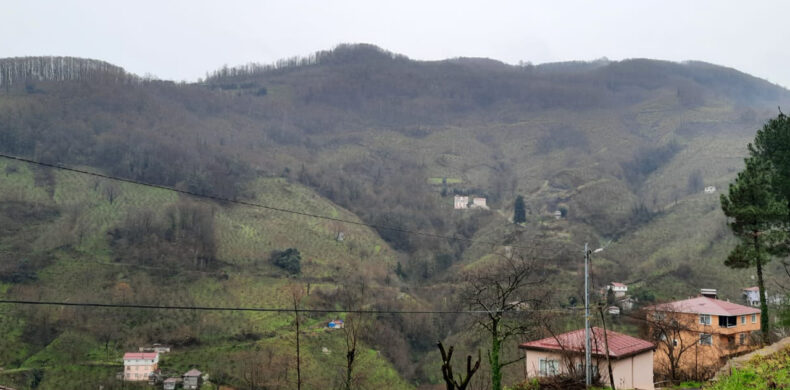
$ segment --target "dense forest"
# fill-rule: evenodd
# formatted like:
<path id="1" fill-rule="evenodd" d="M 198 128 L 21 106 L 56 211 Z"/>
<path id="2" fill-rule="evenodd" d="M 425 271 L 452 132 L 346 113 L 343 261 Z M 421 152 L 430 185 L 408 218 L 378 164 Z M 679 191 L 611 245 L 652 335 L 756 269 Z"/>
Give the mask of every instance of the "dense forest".
<path id="1" fill-rule="evenodd" d="M 580 248 L 585 242 L 608 247 L 596 260 L 596 288 L 614 280 L 631 281 L 645 300 L 691 295 L 701 287 L 717 287 L 735 300 L 749 274 L 719 267 L 733 243 L 715 196 L 704 195 L 701 188 L 715 185 L 721 192 L 741 167 L 747 141 L 778 106 L 790 101 L 790 91 L 735 70 L 701 62 L 677 63 L 645 59 L 512 65 L 478 57 L 418 62 L 370 45 L 345 45 L 302 58 L 218 69 L 194 84 L 140 78 L 106 62 L 68 57 L 0 58 L 0 153 L 174 189 L 181 193 L 0 158 L 0 296 L 8 298 L 192 305 L 286 307 L 294 302 L 293 283 L 304 287 L 304 306 L 436 310 L 463 307 L 457 278 L 516 248 L 539 248 L 553 293 L 545 302 L 555 308 L 580 302 Z M 161 312 L 0 307 L 0 328 L 13 336 L 0 342 L 0 367 L 21 370 L 11 379 L 19 386 L 54 388 L 69 375 L 44 370 L 52 362 L 112 361 L 122 351 L 144 343 L 166 342 L 190 352 L 169 361 L 174 368 L 203 364 L 220 382 L 245 388 L 289 388 L 293 374 L 291 352 L 292 315 Z M 439 381 L 435 340 L 467 343 L 469 351 L 487 347 L 466 317 L 389 315 L 364 322 L 365 367 L 369 384 L 396 382 L 406 388 Z M 338 354 L 311 353 L 305 364 L 313 378 L 335 378 Z M 490 209 L 453 210 L 453 195 L 485 196 Z M 342 349 L 340 342 L 312 329 L 306 335 L 308 348 Z M 91 381 L 111 387 L 107 372 L 90 368 Z M 311 313 L 303 320 L 315 329 L 332 316 Z M 519 197 L 526 222 L 513 224 L 514 202 Z M 296 211 L 300 216 L 244 205 L 240 202 Z M 264 374 L 242 362 L 253 360 L 272 369 Z M 211 353 L 230 357 L 211 364 Z M 556 327 L 575 326 L 569 319 Z M 633 324 L 614 324 L 633 331 Z"/>

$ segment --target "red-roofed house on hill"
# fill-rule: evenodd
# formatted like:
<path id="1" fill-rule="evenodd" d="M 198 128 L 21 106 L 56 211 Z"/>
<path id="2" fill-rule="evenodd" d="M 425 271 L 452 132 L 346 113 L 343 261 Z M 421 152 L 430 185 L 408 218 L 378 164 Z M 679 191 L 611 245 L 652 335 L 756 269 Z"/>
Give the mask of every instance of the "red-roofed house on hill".
<path id="1" fill-rule="evenodd" d="M 573 331 L 522 344 L 518 347 L 524 351 L 527 377 L 535 377 L 565 374 L 584 376 L 585 329 Z M 651 342 L 613 331 L 606 331 L 609 346 L 608 353 L 612 366 L 614 382 L 618 389 L 654 389 L 653 380 L 653 352 L 656 347 Z M 604 329 L 593 327 L 591 331 L 591 350 L 593 371 L 600 375 L 602 383 L 610 383 L 606 364 L 606 350 L 604 340 Z"/>
<path id="2" fill-rule="evenodd" d="M 151 353 L 141 352 L 128 352 L 123 355 L 124 365 L 124 373 L 123 377 L 125 381 L 145 381 L 149 380 L 150 375 L 158 370 L 159 354 L 155 352 Z"/>
<path id="3" fill-rule="evenodd" d="M 654 367 L 657 374 L 663 374 L 674 379 L 687 377 L 705 379 L 712 375 L 729 357 L 751 351 L 758 346 L 752 342 L 752 333 L 760 329 L 760 309 L 737 304 L 727 301 L 701 296 L 694 298 L 655 305 L 645 308 L 649 333 L 658 346 Z"/>

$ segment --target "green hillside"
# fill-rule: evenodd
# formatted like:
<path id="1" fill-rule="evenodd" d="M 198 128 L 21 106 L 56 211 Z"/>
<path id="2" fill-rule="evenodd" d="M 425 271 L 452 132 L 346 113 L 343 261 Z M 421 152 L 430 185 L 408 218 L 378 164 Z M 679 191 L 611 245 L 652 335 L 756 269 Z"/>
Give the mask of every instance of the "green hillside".
<path id="1" fill-rule="evenodd" d="M 720 266 L 734 242 L 717 201 L 739 169 L 753 133 L 790 98 L 788 90 L 732 69 L 699 62 L 679 63 L 642 59 L 514 66 L 483 59 L 416 61 L 367 45 L 344 46 L 270 66 L 256 65 L 220 69 L 195 84 L 143 79 L 104 62 L 74 59 L 54 78 L 36 70 L 58 61 L 43 56 L 0 60 L 1 69 L 16 69 L 0 90 L 0 152 L 200 194 L 296 211 L 299 215 L 198 197 L 0 158 L 0 295 L 9 299 L 226 307 L 290 307 L 292 284 L 311 291 L 301 304 L 306 308 L 345 308 L 350 304 L 376 310 L 459 308 L 458 272 L 484 268 L 512 248 L 532 248 L 544 255 L 552 308 L 581 301 L 583 243 L 607 248 L 593 257 L 594 290 L 615 279 L 660 299 L 695 295 L 699 288 L 718 288 L 725 298 L 738 299 L 740 287 L 753 284 L 750 273 Z M 197 364 L 220 382 L 241 388 L 257 375 L 273 381 L 264 385 L 289 389 L 295 384 L 292 313 L 164 311 L 0 305 L 0 380 L 25 388 L 74 388 L 80 379 L 114 387 L 121 352 L 147 343 L 164 342 L 177 346 L 162 366 L 176 372 Z M 395 314 L 374 316 L 363 338 L 363 372 L 369 387 L 410 387 L 437 383 L 435 340 L 446 340 L 470 351 L 487 346 L 460 316 Z M 344 338 L 321 327 L 335 315 L 306 312 L 303 327 L 305 385 L 320 389 L 339 380 L 345 357 Z M 293 276 L 271 260 L 288 247 L 299 249 L 301 273 Z M 485 197 L 490 210 L 453 210 L 453 195 Z M 513 225 L 513 201 L 520 194 L 526 199 L 527 223 Z M 355 287 L 365 292 L 356 302 L 343 301 Z M 636 326 L 624 321 L 613 326 L 633 333 Z M 703 194 L 704 186 L 717 186 L 714 194 Z M 774 269 L 768 279 L 784 277 Z M 572 327 L 576 318 L 557 326 Z"/>

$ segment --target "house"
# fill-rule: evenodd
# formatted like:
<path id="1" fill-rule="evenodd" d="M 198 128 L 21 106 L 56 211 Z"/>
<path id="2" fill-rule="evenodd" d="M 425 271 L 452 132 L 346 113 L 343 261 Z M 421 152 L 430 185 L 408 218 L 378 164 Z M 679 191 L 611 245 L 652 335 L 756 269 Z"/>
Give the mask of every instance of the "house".
<path id="1" fill-rule="evenodd" d="M 624 311 L 629 311 L 633 310 L 634 307 L 637 302 L 635 299 L 629 296 L 624 297 L 616 300 L 616 304 Z"/>
<path id="2" fill-rule="evenodd" d="M 756 307 L 760 305 L 760 300 L 759 287 L 749 287 L 742 290 L 744 300 L 745 300 L 747 305 Z"/>
<path id="3" fill-rule="evenodd" d="M 474 199 L 473 197 L 471 208 L 475 208 L 488 209 L 486 198 L 479 197 L 475 197 Z"/>
<path id="4" fill-rule="evenodd" d="M 704 189 L 704 193 L 707 194 L 711 194 L 716 192 L 716 190 L 717 190 L 715 186 L 706 186 Z"/>
<path id="5" fill-rule="evenodd" d="M 757 347 L 751 341 L 751 333 L 760 330 L 760 310 L 755 308 L 704 296 L 651 306 L 647 308 L 647 321 L 650 331 L 659 340 L 672 339 L 672 347 L 666 342 L 660 342 L 655 361 L 656 369 L 669 367 L 670 361 L 675 361 L 678 369 L 687 372 L 708 372 L 716 368 L 729 357 L 753 350 Z"/>
<path id="6" fill-rule="evenodd" d="M 168 378 L 164 380 L 164 384 L 163 389 L 166 390 L 175 390 L 178 384 L 182 382 L 182 379 L 173 377 L 174 378 Z"/>
<path id="7" fill-rule="evenodd" d="M 621 311 L 621 309 L 617 306 L 609 306 L 607 309 L 608 314 L 613 315 L 619 315 Z"/>
<path id="8" fill-rule="evenodd" d="M 628 288 L 625 284 L 617 282 L 612 282 L 607 286 L 607 290 L 612 290 L 616 298 L 620 298 L 625 296 L 628 290 Z"/>
<path id="9" fill-rule="evenodd" d="M 553 217 L 558 220 L 562 218 L 562 212 L 560 210 L 556 210 L 553 214 Z"/>
<path id="10" fill-rule="evenodd" d="M 327 325 L 327 328 L 334 329 L 340 329 L 344 328 L 344 321 L 341 319 L 331 320 Z"/>
<path id="11" fill-rule="evenodd" d="M 611 363 L 615 386 L 620 389 L 653 389 L 653 352 L 656 348 L 653 343 L 610 330 L 605 332 L 609 347 L 607 352 L 604 339 L 604 330 L 594 326 L 590 331 L 591 335 L 591 352 L 594 375 L 600 375 L 602 383 L 610 383 L 606 359 L 607 353 Z M 584 376 L 585 330 L 580 329 L 554 336 L 521 344 L 519 348 L 524 351 L 527 377 L 535 377 L 565 374 Z"/>
<path id="12" fill-rule="evenodd" d="M 139 347 L 138 350 L 140 352 L 155 352 L 160 354 L 169 353 L 171 349 L 171 347 L 167 345 L 155 343 L 149 346 Z"/>
<path id="13" fill-rule="evenodd" d="M 159 353 L 153 352 L 128 352 L 123 355 L 124 367 L 124 371 L 123 380 L 128 381 L 148 381 L 150 376 L 156 371 L 158 370 Z"/>
<path id="14" fill-rule="evenodd" d="M 466 196 L 455 195 L 454 200 L 454 209 L 467 209 L 469 204 L 469 198 L 470 197 Z"/>
<path id="15" fill-rule="evenodd" d="M 198 389 L 200 386 L 200 381 L 202 373 L 196 369 L 191 369 L 183 375 L 183 389 Z"/>

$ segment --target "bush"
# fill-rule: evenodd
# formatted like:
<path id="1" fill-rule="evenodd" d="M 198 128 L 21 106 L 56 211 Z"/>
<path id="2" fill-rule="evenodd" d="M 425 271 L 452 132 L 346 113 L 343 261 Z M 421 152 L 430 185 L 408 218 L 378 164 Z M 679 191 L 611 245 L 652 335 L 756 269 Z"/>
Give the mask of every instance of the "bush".
<path id="1" fill-rule="evenodd" d="M 284 251 L 274 251 L 272 254 L 272 261 L 274 265 L 285 270 L 291 274 L 299 274 L 301 271 L 301 256 L 299 252 L 296 248 L 289 248 Z"/>

